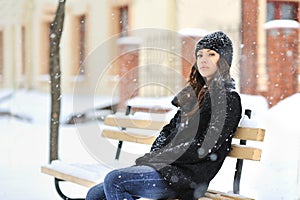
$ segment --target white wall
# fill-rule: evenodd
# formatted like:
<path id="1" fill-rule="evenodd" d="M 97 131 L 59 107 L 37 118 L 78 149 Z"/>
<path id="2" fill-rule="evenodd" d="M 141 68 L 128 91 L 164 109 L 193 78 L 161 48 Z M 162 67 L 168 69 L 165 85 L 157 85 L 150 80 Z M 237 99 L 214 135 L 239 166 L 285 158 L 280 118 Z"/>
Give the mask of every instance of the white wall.
<path id="1" fill-rule="evenodd" d="M 167 18 L 168 2 L 167 0 L 149 0 L 145 1 L 141 0 L 136 0 L 134 6 L 134 11 L 133 15 L 134 19 L 133 29 L 148 28 L 164 28 L 168 27 L 168 22 Z"/>
<path id="2" fill-rule="evenodd" d="M 240 24 L 241 16 L 241 0 L 212 0 L 208 1 L 204 0 L 185 0 L 183 1 L 178 1 L 177 8 L 177 12 L 179 16 L 178 21 L 178 28 L 180 29 L 188 27 L 200 28 L 211 31 L 218 29 L 238 29 Z"/>

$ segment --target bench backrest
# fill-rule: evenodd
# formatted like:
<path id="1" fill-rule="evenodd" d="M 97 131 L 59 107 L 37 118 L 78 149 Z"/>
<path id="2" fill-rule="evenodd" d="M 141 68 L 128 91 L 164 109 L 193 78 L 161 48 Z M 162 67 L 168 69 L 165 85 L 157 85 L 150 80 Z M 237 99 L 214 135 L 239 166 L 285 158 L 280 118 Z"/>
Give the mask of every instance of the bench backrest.
<path id="1" fill-rule="evenodd" d="M 113 115 L 109 115 L 105 118 L 104 123 L 106 126 L 103 128 L 102 135 L 104 137 L 121 141 L 125 141 L 138 143 L 151 145 L 154 141 L 162 127 L 169 122 L 165 117 L 157 115 L 152 114 L 148 114 L 144 116 L 138 115 L 115 114 Z M 261 159 L 262 150 L 259 148 L 246 145 L 233 144 L 229 156 L 234 158 L 251 160 L 258 161 Z M 265 130 L 260 128 L 247 128 L 239 127 L 234 135 L 234 139 L 244 140 L 248 140 L 260 142 L 264 141 Z"/>

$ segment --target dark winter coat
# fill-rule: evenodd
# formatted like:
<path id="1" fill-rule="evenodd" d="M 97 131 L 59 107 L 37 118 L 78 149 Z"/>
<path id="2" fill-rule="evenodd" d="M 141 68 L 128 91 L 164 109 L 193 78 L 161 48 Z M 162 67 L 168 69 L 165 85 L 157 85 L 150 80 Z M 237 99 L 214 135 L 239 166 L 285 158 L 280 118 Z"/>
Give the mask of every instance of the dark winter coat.
<path id="1" fill-rule="evenodd" d="M 240 97 L 238 93 L 232 90 L 232 87 L 226 87 L 226 89 L 214 90 L 205 94 L 203 102 L 197 112 L 191 116 L 186 115 L 191 109 L 192 105 L 197 102 L 197 98 L 190 98 L 189 104 L 185 98 L 193 96 L 193 89 L 189 86 L 179 93 L 172 101 L 173 105 L 178 106 L 178 111 L 168 124 L 164 126 L 159 135 L 153 144 L 150 152 L 141 157 L 136 160 L 136 165 L 147 165 L 156 169 L 168 181 L 170 186 L 178 193 L 178 198 L 183 199 L 196 199 L 204 195 L 210 182 L 218 172 L 230 150 L 232 138 L 240 120 L 242 110 Z"/>

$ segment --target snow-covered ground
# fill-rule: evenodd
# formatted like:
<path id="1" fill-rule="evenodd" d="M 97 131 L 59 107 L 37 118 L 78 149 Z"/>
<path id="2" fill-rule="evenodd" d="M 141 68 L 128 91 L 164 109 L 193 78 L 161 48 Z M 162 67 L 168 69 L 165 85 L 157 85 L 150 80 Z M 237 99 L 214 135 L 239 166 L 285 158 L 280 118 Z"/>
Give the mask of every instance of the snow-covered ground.
<path id="1" fill-rule="evenodd" d="M 50 99 L 48 94 L 34 91 L 27 91 L 21 90 L 17 91 L 1 90 L 0 98 L 12 92 L 12 97 L 8 100 L 0 102 L 0 111 L 8 111 L 31 119 L 31 121 L 22 120 L 11 117 L 0 116 L 0 199 L 7 200 L 57 200 L 61 198 L 55 192 L 53 178 L 40 172 L 40 167 L 48 162 L 49 142 L 49 121 Z M 300 94 L 295 94 L 268 110 L 264 98 L 256 96 L 242 95 L 243 108 L 251 108 L 253 112 L 253 119 L 261 123 L 257 125 L 266 129 L 265 142 L 261 145 L 263 153 L 261 162 L 245 161 L 243 171 L 241 183 L 241 194 L 253 197 L 259 200 L 280 200 L 300 200 L 300 154 L 299 150 L 300 138 L 299 122 L 300 104 Z M 68 162 L 85 162 L 92 163 L 96 162 L 93 155 L 87 151 L 78 134 L 79 128 L 73 125 L 62 125 L 60 131 L 60 146 L 59 150 L 61 159 Z M 220 172 L 211 184 L 211 188 L 224 191 L 232 191 L 232 179 L 234 171 L 235 159 L 228 158 Z M 82 197 L 86 194 L 87 188 L 64 183 L 63 188 L 70 197 Z M 62 120 L 72 113 L 72 95 L 62 95 Z M 99 122 L 95 121 L 79 125 L 87 129 L 93 126 L 99 126 Z M 125 147 L 126 152 L 135 151 L 137 147 L 127 143 Z M 103 150 L 103 154 L 114 153 Z M 100 136 L 98 140 L 104 140 Z"/>

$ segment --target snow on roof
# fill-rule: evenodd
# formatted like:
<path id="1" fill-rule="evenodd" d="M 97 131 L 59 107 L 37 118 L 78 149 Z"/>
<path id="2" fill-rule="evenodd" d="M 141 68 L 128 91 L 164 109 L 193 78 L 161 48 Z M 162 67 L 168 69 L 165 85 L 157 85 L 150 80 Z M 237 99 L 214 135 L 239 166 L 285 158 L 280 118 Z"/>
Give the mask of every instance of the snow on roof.
<path id="1" fill-rule="evenodd" d="M 193 28 L 186 28 L 179 30 L 179 34 L 185 36 L 201 37 L 202 37 L 208 34 L 209 32 L 203 29 Z"/>
<path id="2" fill-rule="evenodd" d="M 264 24 L 264 28 L 266 29 L 281 28 L 292 28 L 299 29 L 300 27 L 299 23 L 297 21 L 293 20 L 273 20 L 269 21 Z"/>
<path id="3" fill-rule="evenodd" d="M 132 36 L 128 37 L 122 37 L 117 40 L 117 44 L 122 45 L 127 44 L 131 44 L 138 45 L 142 43 L 142 39 L 138 37 L 135 37 Z"/>

